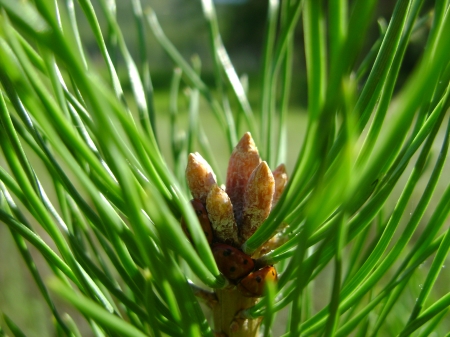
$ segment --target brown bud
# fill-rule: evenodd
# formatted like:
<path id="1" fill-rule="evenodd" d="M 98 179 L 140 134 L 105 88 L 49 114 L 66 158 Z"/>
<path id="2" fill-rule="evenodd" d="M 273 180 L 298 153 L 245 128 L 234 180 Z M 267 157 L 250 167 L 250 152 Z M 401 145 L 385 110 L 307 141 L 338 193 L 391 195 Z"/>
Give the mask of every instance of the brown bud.
<path id="1" fill-rule="evenodd" d="M 236 146 L 231 155 L 227 172 L 226 186 L 226 190 L 232 202 L 234 210 L 235 218 L 238 224 L 241 224 L 242 218 L 242 213 L 244 201 L 244 192 L 249 178 L 252 172 L 261 161 L 258 151 L 250 133 L 247 131 Z"/>
<path id="2" fill-rule="evenodd" d="M 204 204 L 205 204 L 207 196 L 212 185 L 216 183 L 216 177 L 211 167 L 207 162 L 200 154 L 196 152 L 197 153 L 190 153 L 188 159 L 186 170 L 186 179 L 190 190 L 194 199 L 198 199 Z"/>
<path id="3" fill-rule="evenodd" d="M 238 230 L 233 211 L 233 206 L 226 192 L 220 188 L 216 183 L 211 188 L 206 200 L 206 206 L 209 218 L 211 222 L 215 238 L 220 242 L 236 246 L 238 245 Z"/>
<path id="4" fill-rule="evenodd" d="M 243 221 L 240 230 L 241 239 L 245 242 L 261 225 L 268 217 L 271 209 L 275 186 L 274 178 L 266 162 L 262 162 L 252 173 L 250 177 L 244 194 L 244 198 Z"/>
<path id="5" fill-rule="evenodd" d="M 272 209 L 275 206 L 281 196 L 288 181 L 288 177 L 286 172 L 286 168 L 284 164 L 280 164 L 272 173 L 275 181 L 275 189 L 273 197 L 272 205 Z"/>
<path id="6" fill-rule="evenodd" d="M 288 241 L 289 237 L 283 233 L 280 232 L 275 235 L 264 244 L 261 246 L 258 252 L 258 257 L 260 257 L 279 247 L 283 244 Z"/>

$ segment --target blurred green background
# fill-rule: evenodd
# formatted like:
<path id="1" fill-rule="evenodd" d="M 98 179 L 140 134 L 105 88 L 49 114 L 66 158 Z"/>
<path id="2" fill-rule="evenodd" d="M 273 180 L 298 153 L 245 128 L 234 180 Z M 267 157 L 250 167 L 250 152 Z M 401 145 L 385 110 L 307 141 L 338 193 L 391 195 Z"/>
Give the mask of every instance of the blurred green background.
<path id="1" fill-rule="evenodd" d="M 249 79 L 249 98 L 254 110 L 258 111 L 259 73 L 261 63 L 267 6 L 268 1 L 254 0 L 233 1 L 219 0 L 216 5 L 223 40 L 238 75 L 247 74 Z M 42 300 L 30 275 L 16 249 L 9 232 L 5 226 L 0 224 L 0 311 L 8 314 L 30 337 L 51 336 L 53 331 L 50 313 Z M 208 30 L 204 20 L 200 0 L 142 0 L 143 8 L 150 6 L 154 9 L 166 34 L 186 59 L 190 59 L 195 53 L 202 61 L 202 78 L 208 84 L 213 85 L 212 61 L 208 45 Z M 138 46 L 131 5 L 128 1 L 117 1 L 117 15 L 124 35 L 133 57 L 138 58 L 140 48 L 148 48 L 150 69 L 155 92 L 155 104 L 157 116 L 158 136 L 163 152 L 167 153 L 169 146 L 168 138 L 169 122 L 169 88 L 173 70 L 173 64 L 155 40 L 149 30 L 147 36 L 148 46 Z M 297 157 L 304 131 L 306 117 L 304 113 L 307 101 L 305 64 L 302 39 L 302 24 L 297 27 L 294 67 L 288 127 L 288 152 L 287 167 L 290 172 Z M 106 74 L 104 64 L 88 24 L 78 7 L 79 26 L 86 52 L 98 72 Z M 412 37 L 402 69 L 398 86 L 402 83 L 416 63 L 423 47 L 427 33 L 426 29 L 415 33 Z M 389 20 L 396 1 L 385 0 L 379 2 L 364 49 L 368 51 L 380 33 L 376 18 Z M 226 144 L 221 142 L 216 120 L 206 109 L 202 109 L 202 124 L 208 126 L 205 130 L 212 141 L 211 145 L 216 152 L 226 151 Z M 119 57 L 113 51 L 112 56 L 119 67 L 119 74 L 125 90 L 129 90 L 129 84 Z M 180 95 L 180 114 L 182 120 L 187 121 L 188 98 Z M 33 254 L 43 275 L 49 275 L 51 272 L 38 254 Z M 105 34 L 108 28 L 97 4 L 96 9 Z M 219 156 L 222 161 L 218 163 L 225 174 L 227 156 Z M 70 308 L 65 307 L 72 317 L 82 320 L 79 314 Z M 87 329 L 83 330 L 81 324 L 80 329 L 83 336 L 91 336 Z M 427 1 L 422 11 L 426 12 L 433 2 Z M 391 200 L 396 201 L 398 194 L 394 193 Z M 450 172 L 448 162 L 446 172 Z"/>
<path id="2" fill-rule="evenodd" d="M 268 1 L 254 0 L 216 0 L 216 9 L 223 41 L 238 75 L 246 74 L 249 76 L 250 100 L 257 104 L 257 91 L 259 87 L 259 74 L 261 66 L 262 52 Z M 195 54 L 199 56 L 202 62 L 202 79 L 207 83 L 213 85 L 213 65 L 208 43 L 208 29 L 204 19 L 200 0 L 141 0 L 143 8 L 151 6 L 156 13 L 164 32 L 188 61 Z M 157 92 L 167 90 L 172 76 L 173 64 L 149 31 L 147 37 L 147 45 L 152 81 Z M 305 63 L 304 57 L 302 26 L 300 22 L 296 30 L 295 42 L 294 69 L 291 100 L 292 104 L 305 107 L 307 103 Z M 138 58 L 139 47 L 137 40 L 136 28 L 132 19 L 133 15 L 129 1 L 117 1 L 117 16 L 128 46 L 134 58 Z M 369 33 L 361 32 L 370 38 L 365 39 L 364 51 L 360 55 L 365 55 L 379 35 L 378 18 L 383 25 L 388 23 L 396 1 L 382 0 L 378 4 Z M 428 30 L 421 30 L 414 34 L 407 50 L 398 85 L 401 85 L 402 81 L 410 72 L 422 52 Z M 85 18 L 79 15 L 80 29 L 86 51 L 94 62 L 99 62 L 99 68 L 103 65 L 98 48 Z M 96 8 L 104 33 L 109 30 L 97 4 Z M 422 12 L 427 12 L 434 2 L 426 0 Z M 113 52 L 112 56 L 120 66 L 121 62 Z M 124 73 L 122 78 L 124 85 L 128 82 Z M 255 103 L 252 108 L 257 108 Z"/>

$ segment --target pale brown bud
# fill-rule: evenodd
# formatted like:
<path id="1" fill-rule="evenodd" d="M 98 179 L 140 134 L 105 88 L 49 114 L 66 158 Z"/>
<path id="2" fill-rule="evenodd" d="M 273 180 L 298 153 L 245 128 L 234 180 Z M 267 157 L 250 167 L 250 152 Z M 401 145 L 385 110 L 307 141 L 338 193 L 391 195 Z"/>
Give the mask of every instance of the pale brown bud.
<path id="1" fill-rule="evenodd" d="M 227 243 L 234 246 L 238 246 L 238 230 L 233 211 L 233 206 L 230 199 L 225 191 L 220 188 L 216 183 L 211 188 L 206 200 L 206 206 L 209 218 L 210 219 L 214 235 L 217 240 L 223 243 Z"/>
<path id="2" fill-rule="evenodd" d="M 288 177 L 286 172 L 286 168 L 284 164 L 280 164 L 272 173 L 275 181 L 275 189 L 273 197 L 272 206 L 272 208 L 276 205 L 283 192 L 286 185 L 288 181 Z"/>
<path id="3" fill-rule="evenodd" d="M 261 161 L 257 148 L 249 132 L 247 131 L 236 146 L 231 155 L 227 172 L 226 186 L 226 190 L 232 202 L 234 210 L 235 218 L 238 224 L 241 224 L 242 218 L 242 213 L 244 202 L 244 192 L 249 178 L 254 169 L 258 166 Z"/>
<path id="4" fill-rule="evenodd" d="M 289 237 L 283 233 L 278 233 L 275 235 L 264 244 L 263 245 L 259 250 L 258 254 L 260 254 L 256 257 L 258 257 L 262 256 L 279 247 L 283 244 L 288 241 Z"/>
<path id="5" fill-rule="evenodd" d="M 240 236 L 244 243 L 254 233 L 268 217 L 271 209 L 275 186 L 274 178 L 266 162 L 261 162 L 252 173 L 249 179 L 244 195 L 243 221 L 240 230 Z"/>
<path id="6" fill-rule="evenodd" d="M 190 190 L 194 199 L 198 199 L 204 204 L 205 204 L 207 196 L 212 185 L 216 184 L 216 177 L 211 167 L 207 162 L 200 154 L 196 152 L 197 153 L 190 153 L 188 159 L 186 170 L 186 179 Z"/>

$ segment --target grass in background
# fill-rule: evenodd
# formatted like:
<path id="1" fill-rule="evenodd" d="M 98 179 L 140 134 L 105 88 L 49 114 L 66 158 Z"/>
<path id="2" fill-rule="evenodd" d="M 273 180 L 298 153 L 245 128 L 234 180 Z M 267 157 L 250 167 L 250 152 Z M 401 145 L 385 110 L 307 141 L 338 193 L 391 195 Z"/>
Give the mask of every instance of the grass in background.
<path id="1" fill-rule="evenodd" d="M 245 78 L 236 73 L 223 46 L 212 0 L 202 0 L 203 15 L 209 28 L 211 56 L 214 62 L 215 86 L 207 86 L 201 79 L 201 59 L 184 60 L 162 30 L 152 9 L 143 12 L 138 0 L 131 1 L 140 44 L 145 45 L 150 30 L 176 65 L 167 102 L 168 114 L 158 114 L 145 47 L 136 62 L 131 56 L 116 19 L 115 7 L 105 0 L 99 1 L 109 29 L 102 33 L 90 0 L 80 0 L 81 13 L 75 13 L 72 1 L 38 0 L 34 2 L 0 0 L 0 122 L 0 143 L 2 148 L 0 216 L 2 234 L 8 228 L 8 244 L 15 244 L 35 282 L 57 336 L 187 336 L 213 336 L 206 309 L 201 307 L 187 278 L 202 287 L 216 289 L 226 286 L 203 235 L 193 235 L 193 245 L 186 240 L 178 221 L 183 215 L 192 233 L 202 233 L 190 204 L 183 173 L 188 152 L 200 151 L 223 178 L 229 154 L 244 131 L 251 131 L 263 157 L 272 167 L 287 160 L 291 179 L 284 195 L 265 223 L 241 248 L 250 254 L 270 238 L 282 223 L 288 223 L 287 242 L 262 258 L 262 263 L 275 264 L 281 273 L 279 281 L 258 304 L 240 314 L 247 318 L 263 317 L 262 334 L 291 336 L 414 335 L 444 334 L 450 330 L 447 313 L 450 303 L 447 267 L 450 238 L 447 219 L 450 208 L 450 188 L 448 180 L 448 105 L 450 26 L 448 1 L 437 1 L 433 10 L 422 11 L 424 0 L 398 0 L 388 23 L 367 55 L 361 53 L 376 1 L 329 1 L 269 1 L 258 109 L 248 99 Z M 307 75 L 308 115 L 288 116 L 295 26 L 303 25 Z M 398 86 L 397 79 L 412 32 L 429 33 L 422 57 L 407 81 Z M 108 74 L 100 77 L 86 56 L 76 23 L 76 15 L 84 15 L 92 30 Z M 2 307 L 2 329 L 15 336 L 24 336 L 11 307 Z M 122 65 L 127 72 L 132 94 L 124 94 L 117 72 Z M 43 256 L 52 276 L 43 278 L 45 268 L 36 268 L 33 256 Z M 76 309 L 84 319 L 60 305 L 60 298 Z M 278 325 L 280 310 L 287 314 L 287 324 Z M 125 62 L 118 66 L 110 55 L 119 53 Z M 187 94 L 187 105 L 179 104 L 182 89 Z"/>

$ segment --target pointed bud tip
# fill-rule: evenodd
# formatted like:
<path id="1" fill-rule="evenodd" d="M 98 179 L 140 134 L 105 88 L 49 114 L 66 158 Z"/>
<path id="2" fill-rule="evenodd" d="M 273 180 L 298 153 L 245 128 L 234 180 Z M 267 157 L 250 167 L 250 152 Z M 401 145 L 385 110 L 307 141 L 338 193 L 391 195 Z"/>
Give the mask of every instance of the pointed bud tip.
<path id="1" fill-rule="evenodd" d="M 247 149 L 245 150 L 252 149 L 256 149 L 256 145 L 252 137 L 250 132 L 246 132 L 242 137 L 236 146 L 236 148 L 243 149 Z"/>
<path id="2" fill-rule="evenodd" d="M 194 198 L 199 199 L 203 202 L 205 202 L 207 195 L 212 184 L 216 184 L 216 177 L 211 167 L 205 159 L 198 153 L 190 153 L 188 157 L 188 161 L 185 172 L 186 172 L 186 179 L 190 190 Z"/>
<path id="3" fill-rule="evenodd" d="M 188 166 L 193 164 L 197 162 L 198 161 L 197 157 L 195 153 L 190 153 L 188 156 L 188 162 L 187 164 Z"/>
<path id="4" fill-rule="evenodd" d="M 255 175 L 257 174 L 261 175 L 272 176 L 272 173 L 266 161 L 262 161 L 255 169 Z"/>
<path id="5" fill-rule="evenodd" d="M 216 194 L 221 192 L 222 190 L 218 184 L 216 183 L 212 185 L 210 190 L 209 193 L 211 195 Z"/>
<path id="6" fill-rule="evenodd" d="M 201 160 L 203 159 L 204 161 L 203 157 L 197 152 L 193 153 L 189 153 L 188 157 L 188 161 L 196 161 Z"/>
<path id="7" fill-rule="evenodd" d="M 283 164 L 281 164 L 278 166 L 276 168 L 273 172 L 274 174 L 275 172 L 280 174 L 285 173 L 287 173 L 285 164 L 281 163 Z"/>
<path id="8" fill-rule="evenodd" d="M 197 152 L 193 153 L 190 153 L 188 156 L 188 160 L 187 167 L 197 165 L 201 165 L 208 169 L 209 171 L 213 171 L 212 170 L 208 162 Z"/>
<path id="9" fill-rule="evenodd" d="M 231 203 L 230 199 L 227 193 L 217 184 L 213 184 L 211 187 L 207 197 L 207 204 L 212 201 L 219 201 L 223 203 Z"/>

